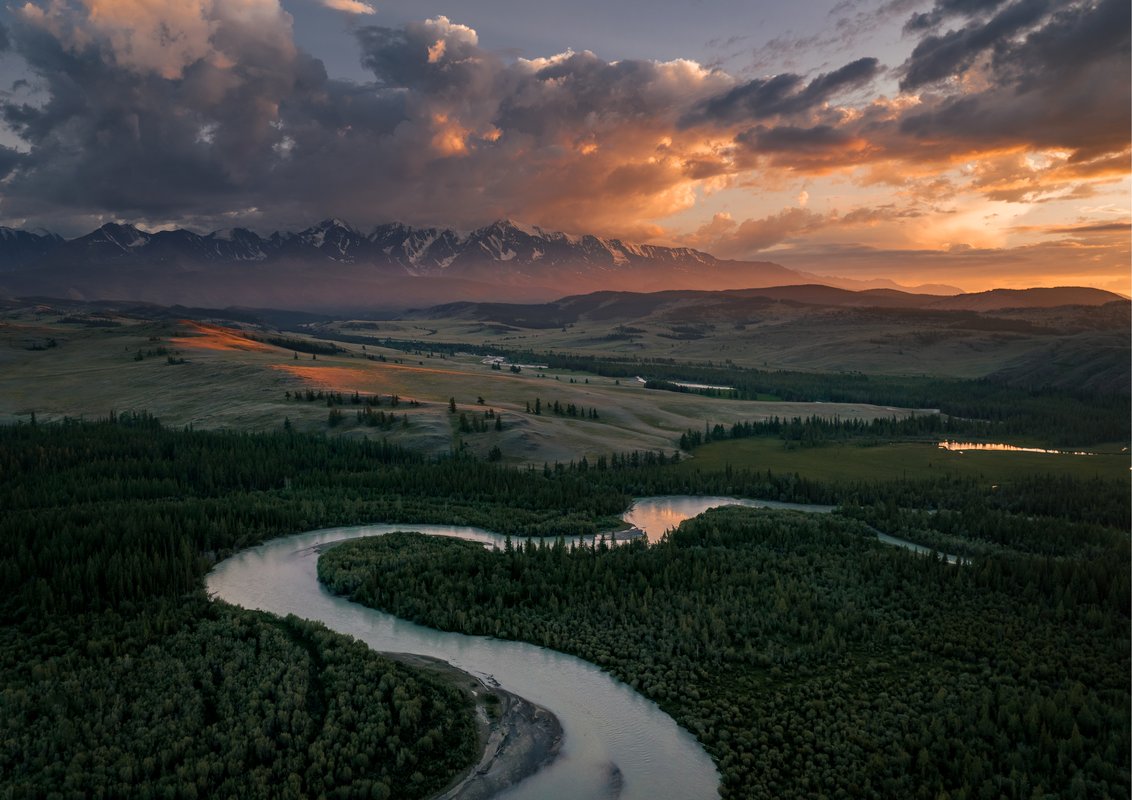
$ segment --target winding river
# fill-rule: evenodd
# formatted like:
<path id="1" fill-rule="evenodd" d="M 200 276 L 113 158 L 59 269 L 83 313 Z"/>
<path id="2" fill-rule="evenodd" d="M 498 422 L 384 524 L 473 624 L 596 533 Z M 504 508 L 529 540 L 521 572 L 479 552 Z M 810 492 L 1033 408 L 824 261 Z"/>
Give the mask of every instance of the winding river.
<path id="1" fill-rule="evenodd" d="M 696 800 L 718 796 L 719 775 L 710 759 L 693 737 L 650 701 L 590 663 L 534 645 L 440 631 L 416 625 L 332 595 L 317 580 L 316 566 L 320 545 L 404 529 L 503 546 L 504 537 L 477 528 L 435 525 L 382 524 L 323 530 L 276 539 L 237 554 L 216 566 L 205 581 L 211 595 L 238 606 L 319 621 L 336 631 L 351 635 L 378 651 L 415 653 L 438 658 L 547 708 L 559 718 L 564 734 L 560 754 L 552 764 L 499 796 L 508 800 L 563 800 L 582 797 L 596 798 Z M 831 506 L 809 506 L 721 497 L 676 496 L 639 499 L 624 516 L 654 541 L 669 528 L 712 507 L 729 504 L 828 512 Z"/>

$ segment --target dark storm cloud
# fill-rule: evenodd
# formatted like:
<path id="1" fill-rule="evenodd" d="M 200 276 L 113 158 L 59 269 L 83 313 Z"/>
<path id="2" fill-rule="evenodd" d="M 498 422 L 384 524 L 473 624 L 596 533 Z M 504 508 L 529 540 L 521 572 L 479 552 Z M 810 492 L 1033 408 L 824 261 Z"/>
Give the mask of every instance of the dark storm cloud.
<path id="1" fill-rule="evenodd" d="M 110 6 L 113 24 L 89 15 L 78 0 L 52 15 L 32 4 L 16 15 L 14 41 L 34 76 L 38 92 L 29 99 L 0 99 L 0 117 L 27 146 L 24 154 L 0 153 L 0 170 L 10 174 L 2 192 L 2 214 L 8 219 L 92 220 L 100 215 L 153 224 L 170 222 L 201 227 L 247 224 L 270 230 L 334 214 L 363 224 L 391 219 L 470 226 L 507 214 L 584 231 L 612 224 L 624 233 L 643 220 L 684 208 L 691 193 L 675 188 L 721 171 L 721 157 L 699 148 L 699 138 L 680 141 L 675 120 L 693 104 L 732 85 L 732 79 L 689 62 L 605 61 L 586 51 L 533 60 L 505 57 L 480 48 L 475 30 L 441 17 L 396 28 L 356 27 L 362 62 L 374 79 L 364 84 L 329 79 L 323 64 L 294 47 L 290 17 L 272 0 L 185 0 L 184 4 L 152 7 L 139 19 L 128 3 Z M 151 34 L 169 29 L 182 31 L 173 49 L 150 46 Z"/>
<path id="2" fill-rule="evenodd" d="M 361 28 L 358 32 L 363 65 L 372 71 L 379 86 L 404 90 L 417 102 L 441 101 L 444 105 L 459 104 L 466 122 L 469 118 L 507 130 L 546 137 L 565 131 L 578 131 L 580 121 L 638 118 L 645 121 L 671 116 L 682 104 L 681 91 L 666 65 L 640 60 L 606 61 L 587 51 L 566 53 L 551 59 L 517 63 L 506 62 L 498 55 L 479 48 L 473 31 L 460 25 L 431 21 L 412 23 L 400 30 L 376 27 Z"/>
<path id="3" fill-rule="evenodd" d="M 445 91 L 456 85 L 467 85 L 483 72 L 485 68 L 474 31 L 464 26 L 427 21 L 410 23 L 402 30 L 368 25 L 358 28 L 355 33 L 362 50 L 362 65 L 374 73 L 379 85 L 423 91 Z"/>
<path id="4" fill-rule="evenodd" d="M 20 162 L 22 157 L 20 153 L 14 149 L 4 146 L 0 146 L 0 180 L 6 178 Z"/>
<path id="5" fill-rule="evenodd" d="M 1016 3 L 985 24 L 975 23 L 949 37 L 946 48 L 939 37 L 929 37 L 917 47 L 905 68 L 904 86 L 915 86 L 965 71 L 983 52 L 991 52 L 983 89 L 968 93 L 930 97 L 923 107 L 909 111 L 901 122 L 900 132 L 920 141 L 965 141 L 990 147 L 1023 144 L 1046 148 L 1063 147 L 1076 151 L 1079 158 L 1091 158 L 1127 148 L 1132 120 L 1127 103 L 1131 16 L 1127 0 L 1104 0 L 1096 4 L 1080 4 L 1055 10 L 1039 18 L 1034 14 L 1047 3 Z M 1004 36 L 1004 29 L 1016 33 L 1026 29 L 1025 36 Z"/>
<path id="6" fill-rule="evenodd" d="M 737 142 L 759 152 L 791 153 L 802 152 L 822 152 L 844 147 L 853 140 L 853 134 L 830 125 L 818 125 L 806 128 L 786 125 L 770 128 L 759 126 L 739 134 L 736 138 Z"/>
<path id="7" fill-rule="evenodd" d="M 1065 166 L 1057 167 L 1058 181 L 1126 172 L 1132 115 L 1127 99 L 1132 15 L 1127 0 L 1103 0 L 1093 3 L 1055 4 L 1040 0 L 1022 0 L 1008 4 L 938 3 L 932 13 L 942 19 L 963 18 L 966 24 L 944 34 L 926 34 L 901 69 L 905 92 L 919 91 L 917 102 L 894 107 L 883 102 L 864 107 L 859 115 L 810 114 L 802 126 L 791 120 L 754 127 L 735 135 L 739 149 L 757 156 L 760 164 L 818 171 L 860 163 L 891 161 L 917 165 L 946 163 L 958 157 L 977 158 L 980 153 L 1021 149 L 1069 151 L 1069 165 L 1080 164 L 1075 174 Z M 995 199 L 1033 199 L 1043 182 L 1042 174 L 1007 177 L 1002 186 L 979 189 Z M 945 79 L 969 74 L 970 80 L 948 83 Z"/>
<path id="8" fill-rule="evenodd" d="M 1132 23 L 1132 4 L 1118 0 L 1103 0 L 1093 6 L 1074 6 L 1054 11 L 1045 25 L 1018 42 L 1008 42 L 994 51 L 993 68 L 1002 78 L 1016 81 L 1020 92 L 1033 89 L 1090 71 L 1099 63 L 1115 68 L 1128 61 Z"/>
<path id="9" fill-rule="evenodd" d="M 269 214 L 271 225 L 310 218 L 322 212 L 320 189 L 344 173 L 358 181 L 350 166 L 365 167 L 370 140 L 389 136 L 407 116 L 404 93 L 328 79 L 322 63 L 293 48 L 285 14 L 269 14 L 250 23 L 218 19 L 207 43 L 183 63 L 137 62 L 139 56 L 89 32 L 70 37 L 68 30 L 23 19 L 15 28 L 17 48 L 43 89 L 29 101 L 0 100 L 2 120 L 29 146 L 25 154 L 0 153 L 0 174 L 12 173 L 3 191 L 3 214 L 10 218 L 72 217 L 84 220 L 100 214 L 142 221 L 202 221 L 206 227 L 234 213 L 246 221 Z M 299 164 L 294 155 L 303 149 L 313 157 Z"/>
<path id="10" fill-rule="evenodd" d="M 855 60 L 832 72 L 823 74 L 811 82 L 803 93 L 803 98 L 810 105 L 824 101 L 843 89 L 854 88 L 866 84 L 876 77 L 880 70 L 878 59 L 869 57 Z"/>
<path id="11" fill-rule="evenodd" d="M 1022 0 L 1007 7 L 988 21 L 973 22 L 963 28 L 940 35 L 928 35 L 918 43 L 904 68 L 904 75 L 900 85 L 903 91 L 914 90 L 926 84 L 965 72 L 979 56 L 989 49 L 1001 46 L 1012 37 L 1032 26 L 1042 18 L 1050 7 L 1050 0 Z"/>
<path id="12" fill-rule="evenodd" d="M 684 120 L 688 126 L 710 122 L 725 124 L 744 121 L 752 121 L 807 112 L 824 103 L 840 92 L 867 84 L 879 74 L 880 66 L 877 58 L 866 57 L 854 61 L 832 72 L 822 74 L 805 85 L 803 77 L 789 73 L 749 81 L 705 102 Z"/>
<path id="13" fill-rule="evenodd" d="M 905 25 L 905 32 L 921 32 L 935 28 L 947 19 L 957 16 L 975 16 L 988 14 L 1008 0 L 938 0 L 930 11 L 913 15 Z"/>
<path id="14" fill-rule="evenodd" d="M 281 41 L 230 25 L 218 39 L 217 58 L 198 58 L 187 64 L 168 67 L 180 70 L 173 80 L 156 68 L 127 62 L 128 53 L 97 37 L 79 38 L 25 21 L 17 30 L 17 48 L 31 70 L 39 76 L 48 99 L 41 103 L 6 101 L 0 108 L 5 121 L 29 146 L 5 190 L 4 212 L 11 215 L 32 216 L 51 208 L 101 209 L 120 214 L 158 216 L 209 206 L 217 197 L 238 196 L 243 189 L 261 181 L 270 167 L 267 156 L 278 142 L 277 108 L 302 80 L 320 81 L 317 73 Z M 224 50 L 241 52 L 241 62 L 217 65 Z"/>

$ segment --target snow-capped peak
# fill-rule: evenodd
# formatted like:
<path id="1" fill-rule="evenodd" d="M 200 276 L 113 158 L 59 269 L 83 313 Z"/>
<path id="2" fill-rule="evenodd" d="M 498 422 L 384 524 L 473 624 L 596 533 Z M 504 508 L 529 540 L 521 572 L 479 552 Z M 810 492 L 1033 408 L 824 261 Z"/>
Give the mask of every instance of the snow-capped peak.
<path id="1" fill-rule="evenodd" d="M 151 239 L 150 235 L 129 224 L 115 223 L 106 223 L 98 230 L 104 240 L 124 249 L 130 249 L 144 246 Z"/>
<path id="2" fill-rule="evenodd" d="M 315 225 L 315 230 L 343 229 L 352 233 L 356 233 L 356 230 L 348 223 L 338 218 L 328 218 Z"/>

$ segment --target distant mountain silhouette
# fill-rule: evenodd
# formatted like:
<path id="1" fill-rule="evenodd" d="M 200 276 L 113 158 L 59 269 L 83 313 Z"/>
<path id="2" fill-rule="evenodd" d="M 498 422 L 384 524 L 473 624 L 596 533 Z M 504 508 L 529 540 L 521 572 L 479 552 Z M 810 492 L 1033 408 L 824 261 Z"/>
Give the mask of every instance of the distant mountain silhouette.
<path id="1" fill-rule="evenodd" d="M 770 304 L 787 304 L 802 307 L 833 307 L 900 312 L 919 312 L 908 319 L 952 312 L 982 312 L 1024 309 L 1056 308 L 1066 306 L 1100 306 L 1109 303 L 1129 303 L 1127 299 L 1113 293 L 1084 287 L 1063 287 L 1055 289 L 1000 290 L 941 298 L 935 295 L 918 294 L 886 289 L 855 291 L 813 284 L 719 291 L 672 290 L 649 293 L 603 291 L 565 297 L 549 303 L 533 304 L 513 304 L 493 302 L 456 302 L 416 310 L 413 315 L 429 318 L 453 317 L 486 320 L 534 328 L 555 327 L 587 320 L 630 320 L 668 311 L 690 318 L 698 315 L 706 320 L 731 318 Z"/>
<path id="2" fill-rule="evenodd" d="M 985 309 L 1012 303 L 1027 307 L 1077 303 L 1096 304 L 1117 297 L 1100 291 L 1072 288 L 1011 293 L 1005 290 L 950 298 L 885 289 L 850 291 L 835 284 L 858 288 L 861 282 L 830 278 L 817 285 L 814 278 L 771 262 L 724 260 L 694 249 L 635 244 L 589 235 L 577 236 L 502 220 L 464 234 L 448 228 L 420 228 L 390 222 L 363 233 L 340 219 L 328 219 L 299 232 L 277 232 L 265 237 L 243 227 L 200 234 L 182 229 L 149 233 L 129 224 L 109 223 L 86 235 L 69 240 L 54 235 L 0 228 L 0 295 L 43 296 L 88 300 L 132 300 L 166 304 L 287 308 L 310 311 L 396 310 L 458 300 L 518 302 L 547 301 L 569 294 L 594 291 L 761 290 L 761 297 L 788 302 L 851 306 Z"/>

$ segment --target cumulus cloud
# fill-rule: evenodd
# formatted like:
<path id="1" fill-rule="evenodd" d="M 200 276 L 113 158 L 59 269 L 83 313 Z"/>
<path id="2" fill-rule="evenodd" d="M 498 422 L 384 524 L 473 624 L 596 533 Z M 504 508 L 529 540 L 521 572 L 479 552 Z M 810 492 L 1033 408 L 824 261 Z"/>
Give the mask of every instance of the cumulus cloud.
<path id="1" fill-rule="evenodd" d="M 192 212 L 195 207 L 224 206 L 262 180 L 271 167 L 265 158 L 282 139 L 280 108 L 303 82 L 318 82 L 320 67 L 296 51 L 290 31 L 291 20 L 273 0 L 233 0 L 212 4 L 209 0 L 172 4 L 134 0 L 85 0 L 80 4 L 23 7 L 15 34 L 17 48 L 46 90 L 47 102 L 23 102 L 9 97 L 0 107 L 5 123 L 29 146 L 9 171 L 3 193 L 3 211 L 19 217 L 47 216 L 53 212 L 105 213 L 142 218 Z M 156 50 L 142 40 L 167 29 L 170 48 Z"/>

